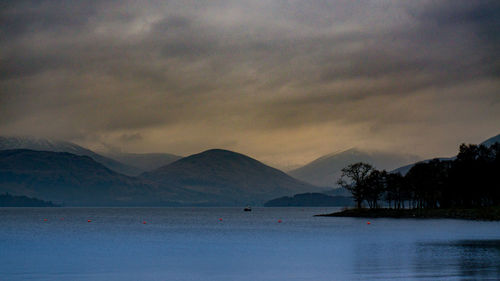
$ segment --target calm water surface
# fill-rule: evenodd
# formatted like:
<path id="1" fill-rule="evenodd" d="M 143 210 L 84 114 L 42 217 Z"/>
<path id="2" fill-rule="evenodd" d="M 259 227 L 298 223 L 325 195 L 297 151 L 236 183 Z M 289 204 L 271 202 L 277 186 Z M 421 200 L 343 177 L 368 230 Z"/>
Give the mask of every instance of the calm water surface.
<path id="1" fill-rule="evenodd" d="M 1 208 L 0 213 L 0 280 L 215 280 L 405 280 L 500 280 L 500 223 L 453 220 L 381 219 L 368 219 L 313 217 L 314 214 L 336 211 L 334 208 L 256 208 L 251 212 L 243 212 L 241 208 Z"/>

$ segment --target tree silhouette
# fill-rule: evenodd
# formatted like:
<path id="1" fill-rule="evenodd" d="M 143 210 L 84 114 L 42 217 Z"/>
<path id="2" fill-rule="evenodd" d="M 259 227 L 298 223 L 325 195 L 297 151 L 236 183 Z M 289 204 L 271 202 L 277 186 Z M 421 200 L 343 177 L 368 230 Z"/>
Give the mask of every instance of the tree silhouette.
<path id="1" fill-rule="evenodd" d="M 394 173 L 389 173 L 386 177 L 386 185 L 385 200 L 389 205 L 390 207 L 393 202 L 395 210 L 396 209 L 404 208 L 405 204 L 403 203 L 409 198 L 409 194 L 405 188 L 406 184 L 405 179 L 400 173 L 392 174 Z"/>
<path id="2" fill-rule="evenodd" d="M 361 204 L 366 197 L 367 185 L 367 180 L 370 174 L 375 169 L 369 164 L 360 162 L 349 165 L 341 170 L 342 173 L 340 178 L 337 183 L 342 187 L 350 191 L 357 205 L 357 208 L 361 208 Z"/>
<path id="3" fill-rule="evenodd" d="M 367 201 L 370 208 L 378 208 L 378 202 L 380 198 L 386 189 L 387 173 L 386 171 L 380 171 L 373 169 L 369 174 L 366 179 L 366 185 L 364 193 L 366 201 Z"/>
<path id="4" fill-rule="evenodd" d="M 379 171 L 367 163 L 354 163 L 343 169 L 338 184 L 350 191 L 358 207 L 366 200 L 370 208 L 378 208 L 382 196 L 389 206 L 396 209 L 405 208 L 405 202 L 409 208 L 478 208 L 500 205 L 500 143 L 495 143 L 489 147 L 482 145 L 461 145 L 456 159 L 443 161 L 436 159 L 415 164 L 405 176 Z"/>

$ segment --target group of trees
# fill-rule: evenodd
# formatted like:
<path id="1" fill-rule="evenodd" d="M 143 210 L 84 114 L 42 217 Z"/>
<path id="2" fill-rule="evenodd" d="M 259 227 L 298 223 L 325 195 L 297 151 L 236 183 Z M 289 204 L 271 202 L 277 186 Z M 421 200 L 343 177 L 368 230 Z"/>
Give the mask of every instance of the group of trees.
<path id="1" fill-rule="evenodd" d="M 406 175 L 377 170 L 368 163 L 358 163 L 352 164 L 343 169 L 338 184 L 350 191 L 359 209 L 365 201 L 370 208 L 378 208 L 381 202 L 386 202 L 386 206 L 397 209 L 404 208 L 472 208 L 500 205 L 500 144 L 496 143 L 489 147 L 482 145 L 461 145 L 457 156 L 454 160 L 444 161 L 437 159 L 415 164 Z"/>

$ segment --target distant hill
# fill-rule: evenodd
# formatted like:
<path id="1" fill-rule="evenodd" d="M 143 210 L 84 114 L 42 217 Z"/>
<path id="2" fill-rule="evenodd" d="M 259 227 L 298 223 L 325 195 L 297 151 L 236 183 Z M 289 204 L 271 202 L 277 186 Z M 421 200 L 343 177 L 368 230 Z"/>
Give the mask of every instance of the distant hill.
<path id="1" fill-rule="evenodd" d="M 488 147 L 489 147 L 493 145 L 495 143 L 500 143 L 500 134 L 490 138 L 480 144 L 487 146 Z"/>
<path id="2" fill-rule="evenodd" d="M 391 173 L 401 173 L 402 175 L 406 175 L 413 166 L 418 163 L 427 163 L 435 159 L 437 159 L 441 161 L 450 161 L 455 159 L 457 157 L 442 157 L 440 158 L 428 159 L 409 164 L 398 168 L 391 171 Z M 479 144 L 489 147 L 495 143 L 500 143 L 500 134 L 486 140 Z"/>
<path id="3" fill-rule="evenodd" d="M 350 192 L 347 189 L 340 187 L 337 188 L 329 189 L 322 192 L 324 194 L 332 196 L 345 196 L 349 197 L 352 196 Z"/>
<path id="4" fill-rule="evenodd" d="M 160 189 L 167 188 L 188 191 L 196 195 L 190 198 L 195 204 L 216 205 L 240 205 L 249 204 L 258 205 L 263 203 L 270 198 L 304 192 L 319 191 L 318 187 L 294 179 L 283 172 L 244 155 L 226 150 L 213 149 L 204 152 L 186 157 L 151 172 L 143 173 L 140 178 L 156 183 Z"/>
<path id="5" fill-rule="evenodd" d="M 341 169 L 351 164 L 358 162 L 365 162 L 374 166 L 378 169 L 382 169 L 391 170 L 401 166 L 407 164 L 417 161 L 418 157 L 409 155 L 405 155 L 385 152 L 369 152 L 353 148 L 342 152 L 330 154 L 319 158 L 300 168 L 289 172 L 289 174 L 298 179 L 318 186 L 329 187 L 335 187 L 337 181 L 341 174 Z"/>
<path id="6" fill-rule="evenodd" d="M 402 175 L 406 175 L 410 170 L 410 169 L 418 163 L 428 163 L 432 161 L 432 160 L 447 161 L 451 161 L 455 159 L 455 157 L 444 157 L 440 158 L 428 159 L 409 164 L 390 171 L 390 173 L 399 173 Z"/>
<path id="7" fill-rule="evenodd" d="M 354 202 L 351 197 L 337 196 L 331 196 L 320 193 L 304 193 L 302 194 L 298 194 L 291 197 L 282 197 L 275 199 L 269 201 L 264 204 L 265 207 L 293 207 L 291 206 L 300 207 L 314 207 L 337 206 L 353 206 Z"/>
<path id="8" fill-rule="evenodd" d="M 43 138 L 25 137 L 4 137 L 0 136 L 0 150 L 19 149 L 25 149 L 42 151 L 63 152 L 71 153 L 77 155 L 88 156 L 112 170 L 127 175 L 139 175 L 142 171 L 138 168 L 124 164 L 112 159 L 105 157 L 85 148 L 70 142 L 55 140 L 51 140 Z"/>
<path id="9" fill-rule="evenodd" d="M 3 194 L 0 194 L 0 207 L 58 207 L 59 205 L 54 204 L 50 201 L 44 201 L 36 198 L 32 198 L 24 196 L 13 196 L 7 193 Z"/>
<path id="10" fill-rule="evenodd" d="M 125 164 L 131 166 L 136 167 L 142 170 L 142 172 L 151 171 L 176 161 L 183 157 L 177 155 L 166 153 L 147 153 L 143 154 L 135 153 L 110 153 L 108 154 L 104 154 L 108 157 Z"/>
<path id="11" fill-rule="evenodd" d="M 0 192 L 7 192 L 14 195 L 23 195 L 58 202 L 62 202 L 66 205 L 134 205 L 138 203 L 150 202 L 157 199 L 151 195 L 153 188 L 137 179 L 117 173 L 96 162 L 90 157 L 61 152 L 38 151 L 21 149 L 0 151 Z"/>

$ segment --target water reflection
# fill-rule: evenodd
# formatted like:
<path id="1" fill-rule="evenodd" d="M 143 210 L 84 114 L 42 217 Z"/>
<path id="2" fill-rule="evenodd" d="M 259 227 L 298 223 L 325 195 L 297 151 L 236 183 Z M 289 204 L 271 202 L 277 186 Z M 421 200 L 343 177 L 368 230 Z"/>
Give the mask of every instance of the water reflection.
<path id="1" fill-rule="evenodd" d="M 353 265 L 354 274 L 357 275 L 359 280 L 396 280 L 407 279 L 411 277 L 408 270 L 410 266 L 408 263 L 408 253 L 411 252 L 411 248 L 409 244 L 395 242 L 393 243 L 363 243 L 356 246 L 354 254 L 355 259 Z"/>
<path id="2" fill-rule="evenodd" d="M 388 240 L 382 241 L 368 241 L 364 243 L 358 243 L 353 250 L 353 272 L 358 280 L 485 280 L 500 280 L 500 240 L 460 240 L 448 241 L 407 243 Z"/>
<path id="3" fill-rule="evenodd" d="M 429 243 L 419 243 L 415 257 L 414 271 L 418 277 L 435 277 L 451 279 L 459 277 L 463 280 L 500 280 L 500 240 L 458 240 L 460 241 Z"/>

